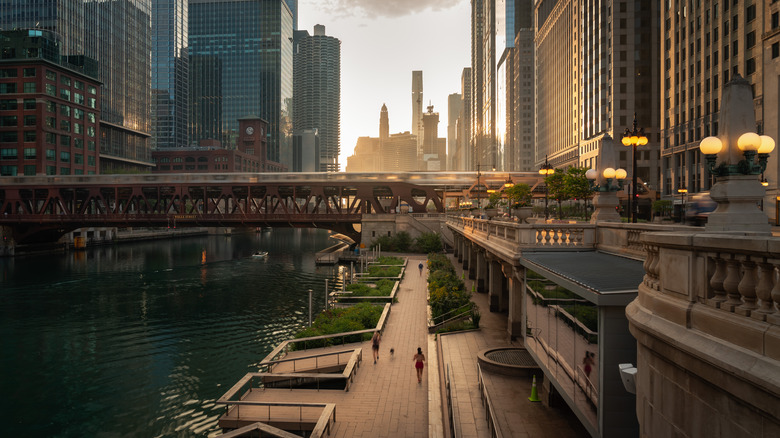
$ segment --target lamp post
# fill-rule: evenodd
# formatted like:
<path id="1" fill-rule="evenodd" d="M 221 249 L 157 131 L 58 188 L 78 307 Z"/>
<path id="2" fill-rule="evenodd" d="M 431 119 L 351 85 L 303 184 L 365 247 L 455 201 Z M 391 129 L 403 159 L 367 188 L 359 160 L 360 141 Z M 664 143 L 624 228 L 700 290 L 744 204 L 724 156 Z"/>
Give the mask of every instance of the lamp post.
<path id="1" fill-rule="evenodd" d="M 548 188 L 546 180 L 546 177 L 554 173 L 555 169 L 548 162 L 548 157 L 546 154 L 544 163 L 539 170 L 539 174 L 545 176 L 545 210 L 544 208 L 545 216 L 545 220 L 548 220 Z"/>
<path id="2" fill-rule="evenodd" d="M 479 211 L 481 208 L 481 201 L 480 197 L 481 191 L 481 185 L 480 181 L 481 175 L 481 169 L 482 165 L 481 164 L 477 164 L 477 183 L 476 187 L 477 191 L 477 207 Z M 493 171 L 495 171 L 495 167 L 493 167 Z"/>
<path id="3" fill-rule="evenodd" d="M 632 147 L 632 183 L 629 192 L 629 220 L 633 223 L 637 223 L 637 209 L 638 205 L 636 197 L 637 197 L 637 165 L 636 146 L 642 146 L 648 143 L 648 139 L 643 132 L 643 128 L 637 128 L 636 112 L 634 113 L 633 130 L 626 129 L 621 140 L 623 145 Z"/>
<path id="4" fill-rule="evenodd" d="M 687 189 L 682 188 L 677 190 L 681 197 L 681 224 L 685 224 L 686 209 L 685 206 L 685 196 L 687 195 L 688 191 Z"/>

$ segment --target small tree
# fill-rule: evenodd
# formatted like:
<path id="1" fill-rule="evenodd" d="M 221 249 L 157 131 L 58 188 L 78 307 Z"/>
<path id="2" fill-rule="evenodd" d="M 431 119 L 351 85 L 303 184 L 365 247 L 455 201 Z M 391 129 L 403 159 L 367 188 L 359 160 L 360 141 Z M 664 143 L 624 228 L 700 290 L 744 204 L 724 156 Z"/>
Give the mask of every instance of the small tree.
<path id="1" fill-rule="evenodd" d="M 652 209 L 655 214 L 659 216 L 666 217 L 671 213 L 672 209 L 672 202 L 669 200 L 663 199 L 661 200 L 657 200 L 652 203 Z"/>
<path id="2" fill-rule="evenodd" d="M 562 202 L 570 198 L 566 189 L 565 174 L 557 169 L 554 173 L 545 177 L 545 183 L 547 187 L 548 196 L 556 200 L 558 204 L 558 213 L 559 219 L 562 219 Z"/>
<path id="3" fill-rule="evenodd" d="M 587 170 L 583 167 L 572 167 L 567 170 L 564 179 L 567 194 L 570 198 L 586 200 L 592 195 L 589 182 L 585 174 Z M 583 217 L 585 218 L 587 214 L 586 209 L 583 207 Z"/>
<path id="4" fill-rule="evenodd" d="M 504 190 L 510 205 L 513 208 L 526 207 L 530 205 L 532 198 L 532 194 L 530 186 L 528 184 L 520 183 L 521 184 L 516 184 Z"/>

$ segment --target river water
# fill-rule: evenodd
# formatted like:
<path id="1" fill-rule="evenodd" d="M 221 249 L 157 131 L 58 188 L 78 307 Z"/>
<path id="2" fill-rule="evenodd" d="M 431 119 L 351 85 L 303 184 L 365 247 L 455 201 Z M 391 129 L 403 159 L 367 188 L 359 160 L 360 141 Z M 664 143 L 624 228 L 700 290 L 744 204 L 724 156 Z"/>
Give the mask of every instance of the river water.
<path id="1" fill-rule="evenodd" d="M 0 434 L 4 436 L 51 437 L 114 437 L 211 436 L 219 434 L 216 423 L 224 408 L 213 403 L 247 372 L 256 371 L 258 362 L 280 342 L 308 323 L 308 289 L 314 289 L 314 314 L 324 308 L 325 278 L 333 285 L 340 276 L 337 267 L 315 267 L 315 252 L 337 243 L 323 230 L 276 229 L 260 233 L 195 237 L 109 246 L 65 254 L 0 259 Z M 259 249 L 270 252 L 267 260 L 251 258 L 252 252 Z"/>

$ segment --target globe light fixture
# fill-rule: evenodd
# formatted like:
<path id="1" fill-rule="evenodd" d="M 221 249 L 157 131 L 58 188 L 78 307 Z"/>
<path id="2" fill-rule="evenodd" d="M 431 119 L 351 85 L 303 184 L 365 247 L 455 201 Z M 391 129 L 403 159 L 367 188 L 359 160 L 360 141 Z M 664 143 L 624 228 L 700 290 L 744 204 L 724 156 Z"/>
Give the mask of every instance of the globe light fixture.
<path id="1" fill-rule="evenodd" d="M 632 147 L 632 183 L 629 192 L 629 212 L 631 222 L 636 223 L 637 219 L 637 210 L 638 204 L 636 199 L 638 194 L 637 185 L 637 158 L 636 147 L 645 145 L 649 142 L 648 137 L 644 135 L 643 128 L 637 128 L 636 112 L 634 113 L 633 128 L 632 130 L 626 129 L 621 140 L 623 145 Z"/>
<path id="2" fill-rule="evenodd" d="M 627 172 L 623 169 L 616 169 L 609 167 L 602 170 L 602 175 L 606 181 L 604 184 L 598 184 L 596 181 L 598 177 L 598 171 L 594 169 L 589 169 L 585 175 L 589 181 L 591 190 L 597 192 L 614 192 L 622 190 L 623 186 L 623 182 L 627 175 Z M 613 179 L 617 180 L 617 185 L 612 184 Z"/>
<path id="3" fill-rule="evenodd" d="M 548 163 L 548 157 L 546 154 L 544 163 L 539 170 L 539 174 L 546 177 L 555 173 L 554 167 Z M 547 220 L 549 215 L 548 210 L 548 193 L 549 195 L 547 184 L 545 180 L 545 220 Z"/>
<path id="4" fill-rule="evenodd" d="M 707 162 L 710 173 L 714 176 L 722 177 L 730 175 L 756 175 L 761 174 L 765 171 L 769 154 L 775 149 L 775 142 L 771 137 L 751 132 L 746 132 L 739 136 L 737 142 L 737 148 L 742 152 L 744 159 L 735 164 L 730 165 L 725 163 L 717 164 L 718 154 L 723 150 L 724 146 L 722 142 L 719 138 L 711 136 L 704 139 L 700 142 L 699 149 L 704 155 Z"/>

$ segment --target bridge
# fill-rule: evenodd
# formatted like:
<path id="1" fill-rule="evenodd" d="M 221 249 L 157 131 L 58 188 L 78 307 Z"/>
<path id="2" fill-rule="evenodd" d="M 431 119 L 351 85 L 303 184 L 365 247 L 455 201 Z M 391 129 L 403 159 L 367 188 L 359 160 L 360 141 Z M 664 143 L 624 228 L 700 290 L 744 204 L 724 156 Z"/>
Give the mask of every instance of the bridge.
<path id="1" fill-rule="evenodd" d="M 502 188 L 505 182 L 525 183 L 535 188 L 543 181 L 538 174 L 530 172 L 410 172 L 403 173 L 268 173 L 59 176 L 25 176 L 0 178 L 0 226 L 9 227 L 15 243 L 29 243 L 55 240 L 65 233 L 83 227 L 162 227 L 166 226 L 229 227 L 286 227 L 325 228 L 347 235 L 356 242 L 360 241 L 360 224 L 364 216 L 398 211 L 401 207 L 417 214 L 432 210 L 444 212 L 446 198 L 486 198 L 488 190 Z"/>

